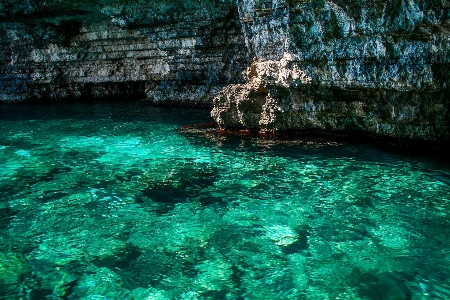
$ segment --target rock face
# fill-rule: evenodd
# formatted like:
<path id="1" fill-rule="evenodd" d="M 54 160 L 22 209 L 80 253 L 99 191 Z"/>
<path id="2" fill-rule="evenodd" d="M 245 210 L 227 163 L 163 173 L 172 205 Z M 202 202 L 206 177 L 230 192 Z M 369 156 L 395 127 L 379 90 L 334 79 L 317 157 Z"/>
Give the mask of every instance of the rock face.
<path id="1" fill-rule="evenodd" d="M 35 2 L 9 0 L 2 3 L 7 22 L 0 23 L 1 44 L 0 75 L 0 99 L 6 101 L 86 99 L 137 98 L 165 105 L 212 106 L 213 97 L 225 86 L 231 83 L 242 82 L 242 72 L 248 64 L 249 58 L 238 17 L 237 7 L 227 2 L 215 1 L 204 3 L 200 1 L 158 1 L 142 1 L 131 4 L 114 1 L 100 5 L 94 1 L 83 3 L 74 2 L 72 7 L 68 1 L 49 2 L 44 10 Z"/>
<path id="2" fill-rule="evenodd" d="M 219 126 L 227 128 L 239 129 L 242 128 L 268 130 L 287 129 L 293 128 L 292 120 L 284 120 L 284 114 L 289 108 L 292 102 L 292 92 L 293 87 L 309 84 L 312 80 L 303 71 L 299 70 L 291 54 L 285 53 L 283 57 L 279 60 L 266 60 L 262 58 L 256 59 L 252 64 L 244 73 L 245 84 L 238 84 L 230 85 L 221 90 L 220 94 L 214 99 L 214 107 L 211 113 L 212 117 L 218 121 Z"/>
<path id="3" fill-rule="evenodd" d="M 302 130 L 307 129 L 360 131 L 400 138 L 439 140 L 450 138 L 450 71 L 449 67 L 450 55 L 450 1 L 419 1 L 405 0 L 371 1 L 342 0 L 334 1 L 311 1 L 301 0 L 264 2 L 251 0 L 242 0 L 240 4 L 240 16 L 248 48 L 257 59 L 247 71 L 246 83 L 227 87 L 215 98 L 212 114 L 222 128 L 229 129 L 283 130 L 287 129 Z M 296 67 L 304 76 L 299 80 L 280 80 L 282 71 L 290 72 L 285 62 L 286 55 L 297 58 L 289 62 L 290 68 Z M 271 76 L 267 76 L 266 68 L 268 64 L 279 69 Z"/>
<path id="4" fill-rule="evenodd" d="M 359 131 L 396 137 L 430 140 L 450 140 L 450 50 L 450 1 L 446 0 L 270 0 L 212 0 L 162 1 L 150 0 L 134 1 L 110 0 L 95 1 L 79 0 L 51 0 L 43 3 L 31 0 L 5 0 L 0 3 L 0 100 L 7 101 L 84 99 L 135 97 L 163 105 L 214 106 L 212 117 L 225 129 L 283 130 L 288 129 L 300 130 L 307 129 Z"/>

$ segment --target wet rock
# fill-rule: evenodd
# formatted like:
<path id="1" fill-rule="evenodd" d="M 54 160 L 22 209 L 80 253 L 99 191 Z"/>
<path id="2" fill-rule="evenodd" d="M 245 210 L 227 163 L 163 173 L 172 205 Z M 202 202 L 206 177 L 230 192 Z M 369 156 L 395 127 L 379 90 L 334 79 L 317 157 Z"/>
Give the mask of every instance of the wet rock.
<path id="1" fill-rule="evenodd" d="M 211 113 L 212 116 L 222 128 L 230 128 L 234 129 L 245 128 L 266 130 L 277 129 L 284 129 L 288 128 L 288 124 L 281 125 L 277 118 L 280 113 L 284 112 L 281 101 L 289 105 L 289 100 L 292 96 L 290 88 L 297 85 L 307 84 L 312 80 L 292 62 L 294 58 L 288 53 L 286 53 L 280 61 L 259 59 L 254 61 L 244 74 L 244 78 L 248 81 L 244 84 L 231 85 L 223 89 L 219 95 L 214 99 L 214 108 Z"/>
<path id="2" fill-rule="evenodd" d="M 448 88 L 449 80 L 448 72 L 442 72 L 442 63 L 448 64 L 449 19 L 444 4 L 424 1 L 377 1 L 369 3 L 362 1 L 261 1 L 248 0 L 240 2 L 240 17 L 249 51 L 256 59 L 243 76 L 247 83 L 227 86 L 214 100 L 213 117 L 223 129 L 235 129 L 244 128 L 264 131 L 320 129 L 328 131 L 363 132 L 399 138 L 430 140 L 449 140 L 450 108 Z M 290 62 L 290 69 L 301 70 L 303 76 L 300 84 L 294 81 L 285 84 L 275 77 L 253 72 L 253 76 L 245 76 L 249 71 L 263 67 L 262 61 L 266 60 L 279 69 L 285 69 L 285 56 L 296 58 Z"/>
<path id="3" fill-rule="evenodd" d="M 157 105 L 214 107 L 212 115 L 223 129 L 294 130 L 358 131 L 397 138 L 428 140 L 450 140 L 449 64 L 450 60 L 450 20 L 448 1 L 412 0 L 366 1 L 360 0 L 304 1 L 285 0 L 191 1 L 47 1 L 43 3 L 27 0 L 7 0 L 0 3 L 0 101 L 52 101 L 110 99 L 139 99 Z M 278 72 L 259 72 L 265 68 Z M 294 78 L 299 71 L 302 78 Z"/>

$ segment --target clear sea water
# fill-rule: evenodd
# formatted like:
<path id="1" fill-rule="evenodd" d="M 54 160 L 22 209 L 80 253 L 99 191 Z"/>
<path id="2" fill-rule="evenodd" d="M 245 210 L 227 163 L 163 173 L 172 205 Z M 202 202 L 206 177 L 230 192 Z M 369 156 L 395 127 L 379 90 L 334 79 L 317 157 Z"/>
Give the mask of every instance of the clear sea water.
<path id="1" fill-rule="evenodd" d="M 158 108 L 122 103 L 91 103 L 85 104 L 33 105 L 0 105 L 0 298 L 5 299 L 450 299 L 450 168 L 448 162 L 388 150 L 368 144 L 325 140 L 275 140 L 252 137 L 237 137 L 181 132 L 177 129 L 183 125 L 211 121 L 208 110 Z"/>

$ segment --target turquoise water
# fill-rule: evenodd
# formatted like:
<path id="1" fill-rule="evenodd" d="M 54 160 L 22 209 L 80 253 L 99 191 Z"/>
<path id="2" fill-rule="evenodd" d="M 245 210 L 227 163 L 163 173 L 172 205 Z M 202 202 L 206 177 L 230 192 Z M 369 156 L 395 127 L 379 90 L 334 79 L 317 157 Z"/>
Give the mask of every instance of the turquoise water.
<path id="1" fill-rule="evenodd" d="M 447 162 L 392 152 L 368 145 L 321 140 L 293 141 L 179 132 L 180 125 L 211 121 L 208 110 L 154 108 L 125 103 L 96 104 L 26 105 L 0 106 L 0 298 L 5 299 L 450 299 L 450 168 Z"/>

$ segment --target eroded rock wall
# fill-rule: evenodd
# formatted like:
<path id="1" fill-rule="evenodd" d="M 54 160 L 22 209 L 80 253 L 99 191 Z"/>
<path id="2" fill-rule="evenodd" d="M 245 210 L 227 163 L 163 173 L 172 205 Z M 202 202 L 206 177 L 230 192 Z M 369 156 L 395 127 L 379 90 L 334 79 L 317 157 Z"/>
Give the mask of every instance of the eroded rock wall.
<path id="1" fill-rule="evenodd" d="M 450 139 L 450 67 L 450 2 L 446 0 L 246 0 L 159 0 L 126 1 L 122 0 L 53 0 L 42 2 L 34 0 L 4 0 L 0 4 L 0 100 L 5 101 L 134 98 L 167 105 L 213 106 L 213 116 L 223 129 L 247 128 L 257 130 L 306 129 L 360 131 L 402 138 L 429 139 Z"/>
<path id="2" fill-rule="evenodd" d="M 374 1 L 340 0 L 333 1 L 281 0 L 266 1 L 252 0 L 241 0 L 240 15 L 248 47 L 253 55 L 257 57 L 254 68 L 268 60 L 280 60 L 287 53 L 296 59 L 290 62 L 311 79 L 306 82 L 292 81 L 289 87 L 280 84 L 278 79 L 256 74 L 245 83 L 224 89 L 216 99 L 212 115 L 223 128 L 235 129 L 244 128 L 260 130 L 308 129 L 360 131 L 402 138 L 425 139 L 450 139 L 450 97 L 449 93 L 450 73 L 449 69 L 450 53 L 450 7 L 448 1 L 404 0 Z M 252 83 L 256 78 L 261 81 L 255 89 Z M 256 103 L 261 107 L 256 109 L 252 103 Z M 271 117 L 267 122 L 268 110 Z"/>
<path id="3" fill-rule="evenodd" d="M 190 1 L 175 5 L 171 2 L 155 4 L 125 4 L 117 1 L 101 6 L 91 2 L 87 12 L 73 9 L 74 15 L 67 15 L 67 10 L 57 10 L 56 6 L 48 7 L 46 11 L 37 11 L 39 6 L 29 2 L 14 6 L 3 2 L 7 22 L 0 23 L 1 44 L 0 87 L 0 100 L 6 101 L 88 99 L 135 98 L 166 105 L 211 106 L 213 97 L 226 85 L 242 81 L 242 72 L 248 64 L 249 57 L 240 25 L 236 6 L 226 2 L 215 5 L 213 0 L 209 5 L 185 7 Z M 87 8 L 84 4 L 77 8 Z"/>

